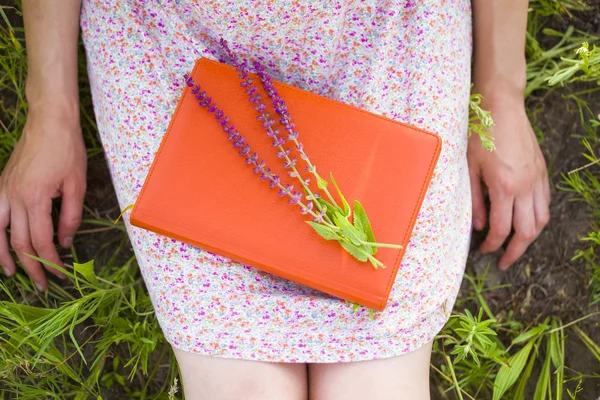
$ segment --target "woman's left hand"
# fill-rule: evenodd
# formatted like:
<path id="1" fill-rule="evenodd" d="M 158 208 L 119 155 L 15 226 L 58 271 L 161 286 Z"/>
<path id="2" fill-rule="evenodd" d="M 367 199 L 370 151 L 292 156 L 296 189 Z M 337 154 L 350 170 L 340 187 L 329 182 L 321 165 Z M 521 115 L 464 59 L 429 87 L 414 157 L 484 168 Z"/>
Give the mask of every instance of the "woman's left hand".
<path id="1" fill-rule="evenodd" d="M 473 210 L 473 225 L 476 230 L 482 230 L 489 220 L 489 231 L 479 250 L 484 253 L 496 251 L 506 240 L 514 228 L 514 233 L 498 263 L 500 269 L 505 270 L 519 258 L 536 238 L 549 221 L 550 188 L 544 158 L 526 113 L 522 94 L 518 91 L 509 94 L 505 93 L 491 93 L 483 95 L 482 108 L 490 111 L 495 124 L 492 130 L 496 149 L 491 152 L 483 148 L 477 135 L 473 133 L 469 139 L 467 152 L 472 192 Z M 482 183 L 487 186 L 491 205 L 488 218 L 483 196 Z"/>

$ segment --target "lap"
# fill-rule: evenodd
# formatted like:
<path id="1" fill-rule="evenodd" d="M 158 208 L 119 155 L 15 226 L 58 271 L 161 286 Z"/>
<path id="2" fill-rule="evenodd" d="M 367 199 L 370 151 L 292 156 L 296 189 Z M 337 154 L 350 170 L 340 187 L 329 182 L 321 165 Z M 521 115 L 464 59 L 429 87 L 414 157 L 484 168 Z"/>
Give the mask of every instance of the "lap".
<path id="1" fill-rule="evenodd" d="M 471 45 L 470 1 L 441 2 L 434 0 L 411 2 L 411 6 L 375 7 L 378 1 L 346 2 L 342 13 L 334 7 L 297 7 L 286 7 L 286 12 L 265 5 L 248 8 L 245 1 L 209 2 L 183 0 L 159 6 L 157 2 L 102 0 L 87 0 L 83 5 L 81 22 L 99 131 L 121 208 L 135 202 L 181 94 L 183 73 L 190 71 L 197 56 L 217 57 L 206 32 L 231 40 L 242 55 L 254 59 L 268 58 L 269 73 L 285 82 L 382 115 L 439 133 L 443 140 L 443 152 L 417 220 L 386 310 L 372 320 L 366 312 L 355 313 L 351 306 L 306 287 L 240 264 L 230 259 L 130 225 L 127 212 L 124 218 L 154 310 L 169 343 L 207 355 L 217 348 L 222 356 L 261 359 L 265 361 L 312 362 L 353 361 L 394 356 L 413 350 L 440 330 L 450 314 L 443 311 L 442 303 L 450 310 L 460 285 L 467 254 L 471 220 L 470 187 L 466 156 Z M 423 43 L 444 43 L 445 53 L 435 56 L 423 49 Z M 379 22 L 372 26 L 361 23 L 362 16 Z M 325 25 L 333 34 L 318 34 Z M 232 24 L 230 15 L 243 15 Z M 380 29 L 401 24 L 403 29 Z M 268 7 L 274 19 L 264 18 Z M 110 10 L 111 18 L 105 18 L 102 10 Z M 260 20 L 266 30 L 255 29 Z M 297 18 L 291 24 L 288 11 Z M 353 40 L 355 33 L 363 39 Z"/>

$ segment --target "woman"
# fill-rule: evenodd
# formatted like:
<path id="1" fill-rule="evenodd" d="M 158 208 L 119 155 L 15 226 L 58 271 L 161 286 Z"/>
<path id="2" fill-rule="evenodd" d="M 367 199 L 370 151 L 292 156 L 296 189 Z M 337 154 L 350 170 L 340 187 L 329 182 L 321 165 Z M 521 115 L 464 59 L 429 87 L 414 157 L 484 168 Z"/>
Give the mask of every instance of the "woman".
<path id="1" fill-rule="evenodd" d="M 63 196 L 58 232 L 59 245 L 70 246 L 81 220 L 86 164 L 85 151 L 78 123 L 77 34 L 81 23 L 98 127 L 121 207 L 134 202 L 183 88 L 181 78 L 199 56 L 218 58 L 213 39 L 222 37 L 235 44 L 241 56 L 266 60 L 268 72 L 276 79 L 433 131 L 443 137 L 444 148 L 403 261 L 403 277 L 395 282 L 387 308 L 372 320 L 364 313 L 353 314 L 343 301 L 127 224 L 128 231 L 160 323 L 177 356 L 187 399 L 374 399 L 429 399 L 428 373 L 432 339 L 446 321 L 457 294 L 467 255 L 471 226 L 479 230 L 490 224 L 481 252 L 495 252 L 515 229 L 498 264 L 503 271 L 519 258 L 548 222 L 550 194 L 545 162 L 527 118 L 522 95 L 525 84 L 524 44 L 528 2 L 524 0 L 473 0 L 474 69 L 471 77 L 471 4 L 468 0 L 378 1 L 374 0 L 321 2 L 272 0 L 215 2 L 185 0 L 160 2 L 100 0 L 54 2 L 23 0 L 29 67 L 26 92 L 30 108 L 26 126 L 0 179 L 0 221 L 11 235 L 0 235 L 0 261 L 7 276 L 16 273 L 9 246 L 40 290 L 45 290 L 47 281 L 41 265 L 23 254 L 30 253 L 60 265 L 53 241 L 51 198 Z M 468 101 L 471 78 L 494 119 L 495 152 L 484 151 L 477 136 L 467 137 Z M 489 213 L 484 204 L 482 185 L 486 186 L 491 202 Z"/>

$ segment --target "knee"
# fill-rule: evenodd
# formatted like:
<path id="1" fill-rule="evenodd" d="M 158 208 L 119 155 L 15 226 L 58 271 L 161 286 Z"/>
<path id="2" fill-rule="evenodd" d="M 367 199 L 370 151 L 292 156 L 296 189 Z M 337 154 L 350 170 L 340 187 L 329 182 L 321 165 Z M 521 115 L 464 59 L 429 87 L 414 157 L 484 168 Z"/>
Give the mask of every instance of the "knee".
<path id="1" fill-rule="evenodd" d="M 182 376 L 184 393 L 187 400 L 236 400 L 240 399 L 247 400 L 259 399 L 264 400 L 306 400 L 306 365 L 290 365 L 246 360 L 218 358 L 183 352 L 175 349 L 176 356 Z"/>
<path id="2" fill-rule="evenodd" d="M 238 375 L 238 376 L 223 379 L 218 382 L 212 382 L 206 379 L 195 379 L 192 381 L 184 378 L 183 387 L 186 399 L 195 400 L 211 400 L 215 399 L 230 400 L 241 400 L 278 399 L 282 398 L 269 393 L 269 387 L 263 382 L 257 382 L 247 377 L 243 377 Z"/>
<path id="3" fill-rule="evenodd" d="M 187 400 L 286 400 L 298 400 L 307 398 L 293 394 L 298 392 L 298 388 L 294 388 L 293 385 L 281 385 L 282 382 L 276 382 L 270 383 L 266 380 L 257 380 L 251 376 L 241 376 L 240 374 L 230 377 L 224 377 L 215 382 L 205 378 L 201 379 L 194 377 L 183 377 L 183 391 Z"/>

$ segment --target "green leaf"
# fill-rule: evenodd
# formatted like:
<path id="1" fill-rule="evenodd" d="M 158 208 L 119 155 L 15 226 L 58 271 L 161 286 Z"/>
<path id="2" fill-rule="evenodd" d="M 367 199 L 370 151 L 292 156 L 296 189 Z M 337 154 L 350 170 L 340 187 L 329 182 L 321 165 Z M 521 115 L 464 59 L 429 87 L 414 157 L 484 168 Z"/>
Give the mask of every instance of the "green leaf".
<path id="1" fill-rule="evenodd" d="M 333 177 L 332 173 L 330 173 L 330 178 L 343 204 L 344 209 L 344 213 L 346 217 L 350 216 L 350 209 L 349 205 L 346 200 Z"/>
<path id="2" fill-rule="evenodd" d="M 550 363 L 551 359 L 550 354 L 550 342 L 548 339 L 547 344 L 546 356 L 537 382 L 533 400 L 543 400 L 547 398 L 548 390 L 550 386 L 551 381 L 550 368 Z"/>
<path id="3" fill-rule="evenodd" d="M 530 357 L 524 370 L 520 375 L 517 385 L 515 388 L 514 393 L 513 400 L 520 400 L 525 398 L 525 392 L 528 381 L 531 375 L 534 364 L 537 359 L 537 351 L 538 347 L 536 345 L 535 349 L 534 354 Z"/>
<path id="4" fill-rule="evenodd" d="M 119 374 L 115 373 L 113 376 L 114 378 L 120 385 L 125 386 L 125 381 L 123 376 Z"/>
<path id="5" fill-rule="evenodd" d="M 523 333 L 518 336 L 510 343 L 514 344 L 512 345 L 524 342 L 529 340 L 535 338 L 549 329 L 549 326 L 545 324 L 541 324 Z"/>
<path id="6" fill-rule="evenodd" d="M 493 400 L 500 400 L 506 391 L 516 382 L 524 368 L 532 348 L 535 342 L 531 341 L 517 353 L 508 360 L 509 366 L 502 365 L 496 376 L 494 384 Z"/>
<path id="7" fill-rule="evenodd" d="M 364 252 L 361 248 L 347 241 L 341 239 L 340 243 L 344 249 L 345 249 L 353 256 L 358 260 L 362 262 L 366 262 L 368 258 L 368 254 Z"/>
<path id="8" fill-rule="evenodd" d="M 339 235 L 330 228 L 321 224 L 314 222 L 310 221 L 306 221 L 320 236 L 327 240 L 338 240 L 340 239 Z"/>
<path id="9" fill-rule="evenodd" d="M 327 187 L 328 183 L 328 182 L 321 177 L 319 176 L 317 176 L 317 185 L 319 189 L 323 189 Z"/>
<path id="10" fill-rule="evenodd" d="M 559 335 L 559 331 L 555 331 L 550 334 L 550 340 L 549 338 L 550 346 L 550 357 L 555 368 L 561 367 L 564 363 L 564 357 L 561 350 Z"/>
<path id="11" fill-rule="evenodd" d="M 557 318 L 553 318 L 551 326 L 553 331 L 550 335 L 550 357 L 555 369 L 555 376 L 556 390 L 555 394 L 557 399 L 562 398 L 563 396 L 564 368 L 564 330 L 558 328 L 559 320 Z"/>
<path id="12" fill-rule="evenodd" d="M 334 221 L 338 227 L 342 229 L 343 235 L 349 239 L 354 244 L 357 246 L 361 246 L 362 242 L 366 240 L 366 236 L 363 232 L 356 229 L 344 216 L 337 212 L 334 215 Z"/>
<path id="13" fill-rule="evenodd" d="M 96 276 L 94 272 L 94 262 L 95 261 L 91 260 L 83 264 L 77 263 L 73 263 L 75 273 L 80 274 L 89 282 L 93 284 L 97 284 L 98 282 Z"/>
<path id="14" fill-rule="evenodd" d="M 327 208 L 326 216 L 327 215 L 332 221 L 334 217 L 335 212 L 340 212 L 340 214 L 343 210 L 337 206 L 333 204 L 322 198 L 320 198 L 316 200 L 323 206 Z"/>
<path id="15" fill-rule="evenodd" d="M 356 199 L 354 202 L 354 209 L 353 216 L 354 226 L 360 231 L 364 233 L 366 237 L 366 241 L 372 242 L 376 242 L 372 229 L 370 222 L 361 204 Z M 378 249 L 374 246 L 368 246 L 370 254 L 375 255 Z"/>
<path id="16" fill-rule="evenodd" d="M 31 306 L 23 304 L 9 303 L 1 303 L 2 307 L 0 309 L 0 316 L 6 316 L 10 320 L 15 320 L 18 318 L 19 322 L 23 321 L 24 323 L 28 323 L 41 318 L 46 317 L 51 314 L 53 310 L 44 308 Z"/>

